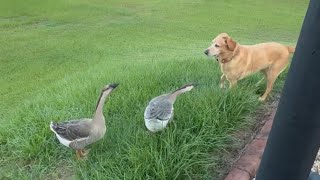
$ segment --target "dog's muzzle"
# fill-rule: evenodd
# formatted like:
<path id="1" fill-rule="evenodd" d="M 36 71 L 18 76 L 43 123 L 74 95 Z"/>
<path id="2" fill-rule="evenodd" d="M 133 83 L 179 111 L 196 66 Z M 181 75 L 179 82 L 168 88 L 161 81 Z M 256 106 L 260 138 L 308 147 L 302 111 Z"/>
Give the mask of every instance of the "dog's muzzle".
<path id="1" fill-rule="evenodd" d="M 205 53 L 208 57 L 209 51 L 207 48 L 204 52 L 204 55 Z"/>

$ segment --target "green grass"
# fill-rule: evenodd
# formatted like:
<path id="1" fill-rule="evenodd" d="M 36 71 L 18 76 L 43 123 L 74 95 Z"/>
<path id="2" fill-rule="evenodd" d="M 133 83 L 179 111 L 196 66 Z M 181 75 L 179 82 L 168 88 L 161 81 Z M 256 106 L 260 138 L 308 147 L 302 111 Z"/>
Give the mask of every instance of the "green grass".
<path id="1" fill-rule="evenodd" d="M 58 0 L 54 1 L 26 0 L 0 0 L 0 15 L 0 96 L 0 179 L 6 177 L 10 179 L 63 179 L 67 177 L 79 179 L 221 179 L 228 167 L 228 161 L 225 157 L 239 147 L 244 140 L 234 134 L 249 131 L 254 122 L 250 117 L 260 105 L 257 100 L 264 89 L 264 85 L 257 88 L 253 85 L 261 78 L 260 74 L 241 81 L 235 90 L 222 90 L 218 87 L 220 72 L 218 65 L 214 60 L 209 62 L 202 52 L 210 43 L 212 38 L 221 32 L 228 32 L 234 39 L 243 44 L 251 44 L 266 41 L 276 41 L 286 44 L 295 44 L 298 36 L 307 5 L 307 0 L 273 0 L 269 1 L 255 0 L 221 0 L 217 1 L 201 0 L 197 1 L 187 0 L 170 1 L 166 0 L 149 1 L 145 0 L 126 1 L 122 0 Z M 113 93 L 106 104 L 104 113 L 107 121 L 107 132 L 104 139 L 91 146 L 88 161 L 75 161 L 74 152 L 58 143 L 48 126 L 50 121 L 57 121 L 92 116 L 101 87 L 109 82 L 117 82 L 121 84 Z M 176 88 L 188 82 L 196 82 L 200 84 L 196 89 L 179 97 L 175 105 L 175 121 L 164 131 L 155 135 L 148 134 L 144 126 L 143 111 L 149 100 L 153 97 Z M 274 92 L 281 90 L 285 73 L 277 80 Z"/>

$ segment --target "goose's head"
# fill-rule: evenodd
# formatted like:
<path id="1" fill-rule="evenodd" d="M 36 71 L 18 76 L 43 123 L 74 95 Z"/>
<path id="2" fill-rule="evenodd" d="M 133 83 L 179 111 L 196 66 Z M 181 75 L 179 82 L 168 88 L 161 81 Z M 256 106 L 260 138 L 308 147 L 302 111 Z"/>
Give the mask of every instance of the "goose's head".
<path id="1" fill-rule="evenodd" d="M 106 97 L 119 85 L 115 83 L 114 83 L 112 84 L 105 85 L 100 94 L 100 96 L 97 103 L 96 108 L 97 109 L 100 103 L 100 102 L 102 98 L 104 103 Z"/>
<path id="2" fill-rule="evenodd" d="M 102 89 L 102 93 L 109 93 L 110 92 L 118 86 L 120 84 L 114 83 L 110 84 L 109 84 L 103 87 L 105 88 Z"/>

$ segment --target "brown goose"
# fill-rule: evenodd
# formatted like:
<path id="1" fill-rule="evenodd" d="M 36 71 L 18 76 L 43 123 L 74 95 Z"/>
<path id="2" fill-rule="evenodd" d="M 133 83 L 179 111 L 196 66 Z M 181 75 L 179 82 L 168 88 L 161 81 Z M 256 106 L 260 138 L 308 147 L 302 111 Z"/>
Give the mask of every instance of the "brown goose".
<path id="1" fill-rule="evenodd" d="M 103 109 L 105 101 L 107 97 L 119 84 L 111 84 L 107 85 L 103 88 L 97 103 L 96 110 L 93 119 L 86 118 L 61 122 L 50 122 L 50 128 L 55 134 L 58 139 L 62 144 L 75 150 L 76 150 L 76 154 L 78 159 L 85 156 L 87 154 L 84 149 L 88 145 L 93 143 L 101 139 L 104 135 L 106 131 L 105 120 L 103 113 Z"/>
<path id="2" fill-rule="evenodd" d="M 145 110 L 144 114 L 145 126 L 152 132 L 157 132 L 163 130 L 172 119 L 174 113 L 174 109 L 173 105 L 176 100 L 177 96 L 178 96 L 183 93 L 191 90 L 194 86 L 194 84 L 187 84 L 170 93 L 162 95 L 154 98 L 151 100 Z"/>

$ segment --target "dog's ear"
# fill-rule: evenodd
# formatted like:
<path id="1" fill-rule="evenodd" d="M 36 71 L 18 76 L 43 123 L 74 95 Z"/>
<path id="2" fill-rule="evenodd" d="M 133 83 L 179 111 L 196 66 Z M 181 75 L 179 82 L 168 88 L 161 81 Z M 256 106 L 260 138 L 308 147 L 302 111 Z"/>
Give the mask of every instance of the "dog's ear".
<path id="1" fill-rule="evenodd" d="M 227 46 L 228 49 L 232 51 L 234 50 L 236 46 L 236 42 L 230 37 L 226 37 L 228 38 L 225 38 L 225 42 Z"/>
<path id="2" fill-rule="evenodd" d="M 225 39 L 231 37 L 226 33 L 221 33 L 220 36 Z"/>

